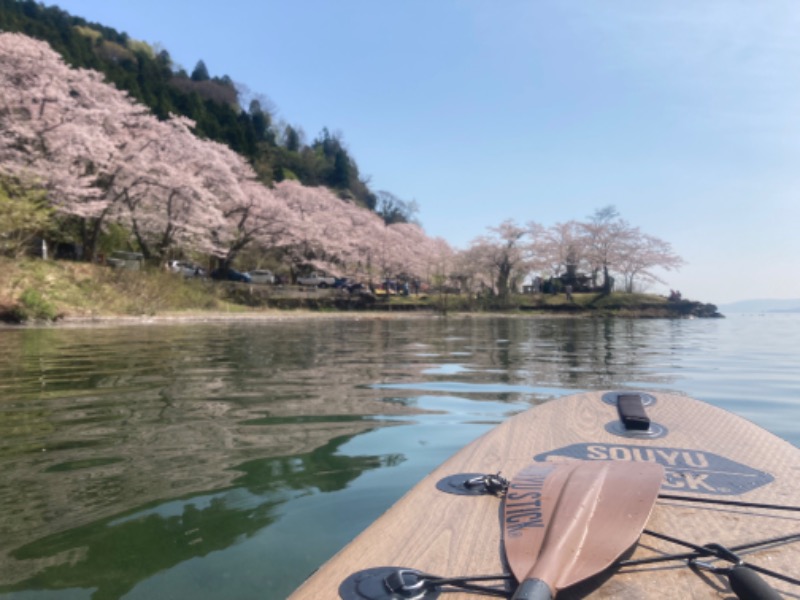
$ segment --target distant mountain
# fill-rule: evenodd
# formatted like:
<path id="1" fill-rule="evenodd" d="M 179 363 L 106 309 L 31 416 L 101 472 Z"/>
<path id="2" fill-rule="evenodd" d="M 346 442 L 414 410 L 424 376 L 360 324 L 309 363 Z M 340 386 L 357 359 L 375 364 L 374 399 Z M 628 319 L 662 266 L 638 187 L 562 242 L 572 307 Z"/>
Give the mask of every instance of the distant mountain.
<path id="1" fill-rule="evenodd" d="M 739 301 L 718 306 L 721 313 L 762 313 L 766 312 L 773 313 L 779 312 L 786 313 L 800 313 L 800 299 L 755 299 Z"/>

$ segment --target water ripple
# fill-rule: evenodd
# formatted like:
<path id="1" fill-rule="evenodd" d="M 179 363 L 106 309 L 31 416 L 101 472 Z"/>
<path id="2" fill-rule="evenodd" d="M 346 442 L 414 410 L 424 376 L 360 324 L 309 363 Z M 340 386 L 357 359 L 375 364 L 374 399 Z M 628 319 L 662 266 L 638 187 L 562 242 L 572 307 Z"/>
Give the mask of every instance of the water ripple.
<path id="1" fill-rule="evenodd" d="M 307 575 L 443 460 L 492 427 L 529 406 L 577 391 L 634 388 L 683 392 L 742 415 L 800 445 L 800 373 L 800 317 L 778 317 L 735 317 L 718 321 L 662 321 L 542 319 L 341 320 L 277 323 L 12 330 L 0 331 L 0 565 L 0 598 L 149 598 L 155 595 L 212 599 L 269 591 L 282 599 Z"/>

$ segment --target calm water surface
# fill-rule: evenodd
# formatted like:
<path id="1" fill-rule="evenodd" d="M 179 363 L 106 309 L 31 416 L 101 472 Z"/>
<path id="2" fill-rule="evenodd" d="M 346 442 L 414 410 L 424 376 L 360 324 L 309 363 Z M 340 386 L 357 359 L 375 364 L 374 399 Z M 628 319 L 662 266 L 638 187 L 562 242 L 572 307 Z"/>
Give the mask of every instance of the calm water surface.
<path id="1" fill-rule="evenodd" d="M 679 391 L 731 410 L 800 446 L 800 315 L 736 315 L 723 320 L 654 321 L 487 318 L 435 320 L 339 320 L 117 327 L 0 330 L 0 599 L 39 600 L 181 598 L 282 600 L 315 568 L 356 535 L 423 476 L 470 441 L 518 411 L 559 396 L 583 390 L 628 388 Z"/>

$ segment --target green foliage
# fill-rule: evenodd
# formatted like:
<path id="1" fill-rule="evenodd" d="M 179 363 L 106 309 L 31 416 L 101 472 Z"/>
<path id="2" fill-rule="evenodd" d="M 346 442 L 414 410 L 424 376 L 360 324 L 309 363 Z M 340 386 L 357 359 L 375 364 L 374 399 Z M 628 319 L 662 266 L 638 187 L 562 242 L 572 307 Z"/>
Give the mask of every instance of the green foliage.
<path id="1" fill-rule="evenodd" d="M 27 187 L 14 179 L 0 176 L 0 254 L 13 257 L 17 257 L 25 253 L 34 241 L 37 236 L 45 236 L 53 227 L 53 211 L 46 198 L 46 194 L 43 190 Z"/>
<path id="2" fill-rule="evenodd" d="M 31 288 L 24 290 L 19 299 L 18 311 L 21 322 L 33 319 L 38 320 L 55 320 L 58 316 L 58 312 L 54 306 L 44 298 L 40 292 Z"/>
<path id="3" fill-rule="evenodd" d="M 386 191 L 379 191 L 376 198 L 377 202 L 375 209 L 387 225 L 398 223 L 416 223 L 415 215 L 418 211 L 418 207 L 415 201 L 407 202 Z"/>
<path id="4" fill-rule="evenodd" d="M 238 310 L 224 299 L 225 288 L 210 280 L 187 279 L 161 268 L 147 268 L 141 271 L 131 271 L 83 262 L 42 260 L 25 258 L 17 260 L 0 257 L 0 321 L 23 322 L 33 320 L 53 320 L 65 315 L 73 316 L 104 315 L 150 315 L 167 311 Z"/>
<path id="5" fill-rule="evenodd" d="M 591 302 L 592 308 L 611 309 L 638 308 L 647 305 L 664 305 L 668 302 L 664 297 L 647 294 L 633 293 L 613 292 L 609 294 L 596 294 Z"/>
<path id="6" fill-rule="evenodd" d="M 94 42 L 99 42 L 102 38 L 102 34 L 98 31 L 90 27 L 82 26 L 76 26 L 75 31 L 79 34 L 84 36 L 90 39 Z"/>
<path id="7" fill-rule="evenodd" d="M 96 47 L 96 51 L 104 61 L 113 62 L 120 64 L 124 64 L 133 65 L 137 60 L 136 55 L 125 47 L 114 42 L 103 40 Z"/>
<path id="8" fill-rule="evenodd" d="M 137 54 L 142 54 L 146 55 L 150 59 L 154 60 L 156 56 L 155 52 L 152 46 L 147 43 L 143 41 L 136 40 L 130 39 L 128 42 L 128 49 Z"/>
<path id="9" fill-rule="evenodd" d="M 281 176 L 279 180 L 295 180 L 295 181 L 299 180 L 298 176 L 291 170 L 287 168 L 281 168 Z"/>
<path id="10" fill-rule="evenodd" d="M 133 251 L 135 252 L 140 250 L 136 245 L 132 243 L 133 236 L 130 230 L 118 223 L 110 223 L 100 235 L 97 244 L 97 253 L 108 256 L 114 251 L 120 250 L 123 251 Z"/>

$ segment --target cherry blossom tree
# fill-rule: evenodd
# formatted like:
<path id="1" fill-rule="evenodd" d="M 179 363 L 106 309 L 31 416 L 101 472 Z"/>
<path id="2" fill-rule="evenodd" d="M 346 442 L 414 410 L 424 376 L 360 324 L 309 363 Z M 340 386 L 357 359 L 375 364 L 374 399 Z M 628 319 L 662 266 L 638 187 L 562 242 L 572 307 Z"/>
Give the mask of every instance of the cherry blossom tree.
<path id="1" fill-rule="evenodd" d="M 587 258 L 590 264 L 592 280 L 595 286 L 597 285 L 596 279 L 599 272 L 603 271 L 603 290 L 608 294 L 612 288 L 610 272 L 621 256 L 624 247 L 634 234 L 633 228 L 625 221 L 620 218 L 617 209 L 610 205 L 595 211 L 587 223 L 581 223 Z"/>
<path id="2" fill-rule="evenodd" d="M 285 180 L 276 186 L 274 192 L 276 197 L 282 201 L 293 214 L 293 228 L 287 234 L 283 247 L 285 256 L 289 259 L 293 273 L 303 266 L 308 265 L 330 272 L 338 272 L 339 268 L 336 264 L 338 258 L 337 250 L 341 249 L 343 241 L 336 226 L 341 224 L 336 210 L 340 208 L 336 203 L 342 203 L 326 188 L 306 187 L 295 181 Z"/>
<path id="3" fill-rule="evenodd" d="M 387 226 L 381 217 L 373 212 L 341 199 L 328 189 L 307 187 L 288 179 L 275 187 L 275 194 L 294 214 L 293 226 L 284 237 L 286 241 L 285 253 L 294 267 L 311 266 L 333 273 L 366 278 L 371 281 L 400 276 L 424 278 L 436 268 L 440 269 L 454 252 L 444 240 L 430 238 L 419 225 L 411 223 L 397 223 Z"/>
<path id="4" fill-rule="evenodd" d="M 418 249 L 419 259 L 424 260 L 425 269 L 418 271 L 424 278 L 430 281 L 440 281 L 446 286 L 450 281 L 461 290 L 467 291 L 458 277 L 459 254 L 442 238 L 426 238 L 426 244 Z M 419 255 L 420 248 L 424 252 Z"/>
<path id="5" fill-rule="evenodd" d="M 488 289 L 493 291 L 494 287 L 493 278 L 490 272 L 487 272 L 484 254 L 484 248 L 473 240 L 473 244 L 464 250 L 459 251 L 454 254 L 450 276 L 459 286 L 462 290 L 480 293 Z"/>
<path id="6" fill-rule="evenodd" d="M 510 293 L 516 286 L 516 282 L 525 275 L 530 265 L 531 249 L 525 238 L 529 235 L 531 229 L 521 226 L 512 220 L 506 220 L 497 226 L 489 228 L 490 235 L 480 237 L 473 241 L 471 245 L 472 253 L 489 275 L 494 284 L 494 290 L 500 298 L 507 299 Z"/>
<path id="7" fill-rule="evenodd" d="M 252 244 L 265 251 L 286 244 L 296 220 L 294 215 L 275 195 L 273 191 L 259 182 L 249 179 L 241 183 L 243 195 L 239 199 L 226 198 L 225 216 L 228 223 L 228 250 L 223 261 L 229 265 L 245 247 Z"/>
<path id="8" fill-rule="evenodd" d="M 635 291 L 635 283 L 637 278 L 646 283 L 656 282 L 665 283 L 655 272 L 653 268 L 660 268 L 669 271 L 679 268 L 685 264 L 684 260 L 673 251 L 671 244 L 652 235 L 641 233 L 638 228 L 634 228 L 632 235 L 627 239 L 621 251 L 615 269 L 623 278 L 625 291 L 630 293 Z"/>
<path id="9" fill-rule="evenodd" d="M 146 112 L 128 100 L 125 94 L 103 83 L 101 75 L 93 71 L 69 68 L 48 45 L 19 34 L 3 33 L 0 37 L 0 153 L 0 163 L 5 172 L 23 178 L 34 178 L 48 193 L 55 207 L 60 213 L 99 223 L 105 218 L 113 202 L 107 191 L 107 186 L 114 176 L 113 156 L 117 155 L 119 147 L 131 141 L 126 129 Z"/>
<path id="10" fill-rule="evenodd" d="M 604 275 L 603 286 L 605 292 L 611 292 L 611 271 L 623 277 L 625 291 L 632 292 L 636 278 L 648 282 L 662 282 L 653 269 L 660 268 L 668 271 L 679 268 L 684 264 L 684 260 L 674 252 L 670 244 L 652 235 L 643 233 L 638 227 L 634 227 L 620 217 L 615 207 L 609 206 L 596 211 L 588 223 L 580 223 L 588 261 L 592 270 L 593 280 L 601 269 Z"/>
<path id="11" fill-rule="evenodd" d="M 344 231 L 340 234 L 347 244 L 347 250 L 343 256 L 343 264 L 345 273 L 356 278 L 370 280 L 375 274 L 374 267 L 376 258 L 380 255 L 383 245 L 386 227 L 382 219 L 373 212 L 359 207 L 351 203 L 347 203 L 344 211 L 348 220 L 344 225 Z"/>
<path id="12" fill-rule="evenodd" d="M 576 221 L 573 220 L 556 224 L 546 229 L 538 228 L 539 234 L 534 245 L 534 252 L 540 265 L 548 271 L 550 275 L 557 277 L 565 273 L 570 274 L 574 277 L 579 268 L 586 266 L 585 253 L 585 242 L 581 235 L 582 231 L 580 224 Z"/>
<path id="13" fill-rule="evenodd" d="M 161 258 L 174 251 L 195 251 L 217 257 L 227 265 L 247 246 L 282 249 L 292 266 L 311 265 L 331 271 L 369 272 L 378 263 L 382 276 L 401 273 L 419 274 L 441 268 L 453 253 L 443 240 L 431 240 L 420 227 L 405 222 L 387 226 L 381 217 L 338 197 L 328 189 L 305 187 L 294 181 L 284 181 L 271 190 L 259 182 L 252 166 L 226 146 L 197 138 L 192 131 L 194 123 L 180 116 L 161 121 L 93 71 L 69 68 L 47 44 L 19 34 L 0 33 L 0 174 L 32 181 L 46 192 L 51 205 L 61 217 L 79 222 L 86 254 L 91 257 L 101 231 L 112 222 L 127 228 L 146 257 Z"/>
<path id="14" fill-rule="evenodd" d="M 174 239 L 202 241 L 201 231 L 214 221 L 213 198 L 203 193 L 175 150 L 181 148 L 186 152 L 200 142 L 188 132 L 192 122 L 182 119 L 161 123 L 146 109 L 130 100 L 126 94 L 103 82 L 101 75 L 93 71 L 69 68 L 58 55 L 45 44 L 17 34 L 0 34 L 0 124 L 2 128 L 0 155 L 4 169 L 15 175 L 33 177 L 47 190 L 54 207 L 61 215 L 79 219 L 86 253 L 90 256 L 107 219 L 117 219 L 132 225 L 141 244 L 161 229 L 159 248 L 162 252 Z M 198 247 L 209 250 L 215 249 L 206 239 Z"/>
<path id="15" fill-rule="evenodd" d="M 386 244 L 383 259 L 384 276 L 393 277 L 400 276 L 430 279 L 433 273 L 444 274 L 449 273 L 449 268 L 452 250 L 442 239 L 428 237 L 421 227 L 413 223 L 399 222 L 386 226 Z"/>
<path id="16" fill-rule="evenodd" d="M 130 228 L 145 256 L 164 258 L 174 247 L 219 256 L 225 253 L 225 240 L 213 233 L 226 230 L 226 220 L 219 201 L 218 190 L 222 187 L 238 190 L 238 182 L 225 164 L 220 153 L 213 143 L 198 139 L 190 131 L 191 121 L 177 118 L 164 122 L 148 118 L 141 120 L 133 141 L 128 146 L 137 152 L 125 155 L 126 160 L 118 165 L 109 189 L 120 199 L 113 206 L 110 216 Z"/>
<path id="17" fill-rule="evenodd" d="M 268 190 L 255 181 L 255 174 L 245 160 L 225 146 L 197 138 L 192 132 L 193 122 L 178 117 L 162 122 L 106 82 L 94 71 L 71 69 L 45 44 L 17 34 L 0 34 L 0 91 L 2 134 L 0 151 L 3 167 L 11 173 L 32 176 L 47 189 L 54 206 L 63 215 L 79 218 L 84 232 L 83 241 L 90 255 L 106 220 L 118 221 L 130 229 L 146 256 L 162 257 L 173 247 L 207 253 L 230 261 L 245 246 L 258 238 L 263 244 L 267 238 L 278 236 L 290 215 Z"/>

